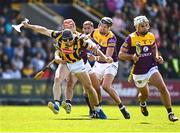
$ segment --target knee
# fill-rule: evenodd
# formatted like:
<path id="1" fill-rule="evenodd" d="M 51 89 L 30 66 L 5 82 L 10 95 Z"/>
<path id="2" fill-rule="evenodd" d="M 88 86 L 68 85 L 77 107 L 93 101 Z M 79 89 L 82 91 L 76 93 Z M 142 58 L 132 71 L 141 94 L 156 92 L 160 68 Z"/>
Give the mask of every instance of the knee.
<path id="1" fill-rule="evenodd" d="M 68 82 L 67 87 L 68 88 L 73 88 L 75 84 L 74 82 Z"/>
<path id="2" fill-rule="evenodd" d="M 61 83 L 62 79 L 58 77 L 55 77 L 54 79 L 54 83 Z"/>
<path id="3" fill-rule="evenodd" d="M 93 86 L 96 91 L 100 91 L 100 85 L 96 84 L 93 84 Z"/>
<path id="4" fill-rule="evenodd" d="M 87 82 L 85 85 L 84 83 L 85 91 L 89 91 L 93 89 L 92 83 L 91 82 Z"/>

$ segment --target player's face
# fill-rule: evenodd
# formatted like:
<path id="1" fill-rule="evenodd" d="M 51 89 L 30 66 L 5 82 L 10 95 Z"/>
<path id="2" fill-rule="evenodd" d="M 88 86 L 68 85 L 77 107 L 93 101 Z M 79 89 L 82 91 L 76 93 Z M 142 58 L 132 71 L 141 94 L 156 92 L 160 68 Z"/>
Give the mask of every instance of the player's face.
<path id="1" fill-rule="evenodd" d="M 108 33 L 110 29 L 110 27 L 106 24 L 100 24 L 99 27 L 100 34 L 104 35 L 108 34 Z"/>
<path id="2" fill-rule="evenodd" d="M 69 39 L 65 40 L 62 40 L 63 45 L 64 44 L 68 47 L 72 46 L 73 44 L 73 39 Z"/>
<path id="3" fill-rule="evenodd" d="M 94 29 L 91 25 L 87 24 L 83 26 L 83 31 L 85 35 L 86 33 L 86 35 L 91 33 L 93 30 Z"/>
<path id="4" fill-rule="evenodd" d="M 76 30 L 76 27 L 74 22 L 72 21 L 64 21 L 63 24 L 64 29 L 69 29 L 73 32 L 77 31 Z"/>
<path id="5" fill-rule="evenodd" d="M 139 24 L 138 29 L 137 29 L 139 34 L 144 35 L 146 35 L 148 32 L 150 27 L 148 22 L 144 22 L 144 23 Z"/>

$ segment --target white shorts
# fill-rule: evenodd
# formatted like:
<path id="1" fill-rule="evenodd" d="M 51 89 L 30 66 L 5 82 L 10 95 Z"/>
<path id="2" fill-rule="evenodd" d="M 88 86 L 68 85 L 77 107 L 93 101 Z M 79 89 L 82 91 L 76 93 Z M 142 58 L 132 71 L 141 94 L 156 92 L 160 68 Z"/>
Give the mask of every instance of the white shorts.
<path id="1" fill-rule="evenodd" d="M 156 72 L 158 72 L 158 67 L 156 66 L 154 67 L 153 67 L 145 74 L 137 75 L 133 74 L 133 79 L 135 83 L 136 87 L 141 88 L 142 88 L 149 82 L 149 78 Z"/>
<path id="2" fill-rule="evenodd" d="M 68 68 L 70 72 L 75 73 L 79 73 L 87 71 L 86 70 L 84 63 L 84 61 L 82 59 L 74 63 L 67 63 L 67 68 Z"/>
<path id="3" fill-rule="evenodd" d="M 96 73 L 97 76 L 99 80 L 102 80 L 104 76 L 104 75 L 109 74 L 113 75 L 115 77 L 117 73 L 118 67 L 118 62 L 108 63 L 103 63 L 95 62 L 94 66 L 93 67 L 93 72 Z"/>
<path id="4" fill-rule="evenodd" d="M 88 61 L 87 62 L 85 65 L 86 71 L 90 74 L 92 74 L 93 73 L 92 68 Z"/>

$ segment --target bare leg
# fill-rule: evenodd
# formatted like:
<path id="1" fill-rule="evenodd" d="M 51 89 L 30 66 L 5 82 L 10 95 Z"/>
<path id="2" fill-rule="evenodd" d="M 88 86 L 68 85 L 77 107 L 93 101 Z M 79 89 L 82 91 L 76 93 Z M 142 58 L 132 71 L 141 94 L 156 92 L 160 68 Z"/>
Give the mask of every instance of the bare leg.
<path id="1" fill-rule="evenodd" d="M 102 100 L 101 91 L 100 87 L 100 83 L 95 73 L 91 73 L 93 74 L 89 74 L 90 78 L 92 82 L 92 84 L 97 93 L 99 102 L 103 101 Z"/>
<path id="2" fill-rule="evenodd" d="M 148 97 L 149 93 L 149 89 L 147 84 L 142 88 L 138 88 L 139 94 L 138 95 L 138 99 L 140 103 L 139 102 L 141 110 L 141 111 L 144 116 L 148 116 L 149 114 L 148 110 L 147 109 L 147 105 L 146 101 Z"/>
<path id="3" fill-rule="evenodd" d="M 114 89 L 112 87 L 112 83 L 114 79 L 114 76 L 110 74 L 106 74 L 104 77 L 104 79 L 102 83 L 102 85 L 103 89 L 107 92 L 118 105 L 122 102 L 121 101 L 118 95 Z"/>
<path id="4" fill-rule="evenodd" d="M 59 107 L 61 103 L 60 101 L 61 91 L 61 84 L 64 79 L 68 76 L 69 72 L 66 66 L 67 65 L 63 65 L 59 64 L 55 74 L 54 82 L 53 86 L 53 90 L 54 102 L 48 102 L 48 107 L 51 109 L 54 114 L 58 114 L 59 112 Z"/>
<path id="5" fill-rule="evenodd" d="M 98 99 L 97 94 L 95 90 L 92 85 L 89 75 L 87 72 L 83 72 L 79 73 L 76 73 L 76 75 L 78 79 L 82 84 L 84 87 L 86 92 L 87 92 L 90 103 L 90 106 L 91 104 L 93 111 L 94 109 L 93 113 L 94 111 L 96 117 L 97 114 L 97 117 L 103 119 L 107 119 L 106 115 L 104 113 L 101 108 L 100 108 Z M 94 119 L 94 114 L 93 117 Z"/>
<path id="6" fill-rule="evenodd" d="M 92 83 L 89 76 L 87 72 L 80 72 L 82 73 L 78 73 L 74 74 L 76 75 L 78 79 L 82 84 L 85 88 L 86 93 L 87 92 L 91 105 L 94 106 L 98 105 L 99 103 L 97 96 L 97 94 L 95 90 L 92 85 Z"/>
<path id="7" fill-rule="evenodd" d="M 64 79 L 68 76 L 69 72 L 66 66 L 64 65 L 59 64 L 57 69 L 55 73 L 54 83 L 53 86 L 53 92 L 54 100 L 60 100 L 61 92 L 61 84 Z"/>
<path id="8" fill-rule="evenodd" d="M 72 101 L 73 96 L 73 92 L 75 84 L 76 84 L 77 80 L 76 76 L 73 74 L 71 73 L 68 75 L 67 86 L 65 94 L 65 99 L 68 100 Z"/>
<path id="9" fill-rule="evenodd" d="M 107 74 L 105 75 L 104 76 L 104 80 L 103 78 L 102 85 L 103 89 L 107 92 L 118 105 L 120 110 L 122 113 L 125 119 L 130 119 L 130 115 L 128 111 L 127 111 L 125 106 L 123 105 L 121 100 L 120 98 L 114 89 L 113 90 L 112 83 L 114 79 L 114 76 L 111 74 Z"/>
<path id="10" fill-rule="evenodd" d="M 150 80 L 149 80 L 151 84 L 158 88 L 158 89 L 160 92 L 162 101 L 164 105 L 167 109 L 170 108 L 171 108 L 171 100 L 169 92 L 162 78 L 162 77 L 159 72 L 154 73 L 151 77 Z"/>
<path id="11" fill-rule="evenodd" d="M 149 89 L 147 84 L 146 86 L 142 88 L 138 88 L 139 94 L 138 93 L 138 98 L 141 103 L 145 103 L 147 99 L 149 94 Z"/>
<path id="12" fill-rule="evenodd" d="M 156 87 L 157 87 L 160 92 L 162 101 L 166 109 L 167 109 L 168 115 L 169 120 L 173 122 L 178 120 L 178 119 L 174 114 L 172 111 L 171 104 L 171 100 L 169 92 L 160 73 L 158 72 L 157 72 L 153 74 L 150 79 L 150 83 Z"/>

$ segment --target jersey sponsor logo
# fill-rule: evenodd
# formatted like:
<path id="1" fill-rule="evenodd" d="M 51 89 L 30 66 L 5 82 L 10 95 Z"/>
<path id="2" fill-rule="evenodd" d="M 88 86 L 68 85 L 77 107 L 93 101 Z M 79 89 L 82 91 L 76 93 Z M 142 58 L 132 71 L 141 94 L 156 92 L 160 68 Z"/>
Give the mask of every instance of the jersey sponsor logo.
<path id="1" fill-rule="evenodd" d="M 146 46 L 144 46 L 143 49 L 144 52 L 148 52 L 149 48 Z"/>
<path id="2" fill-rule="evenodd" d="M 74 50 L 70 50 L 66 48 L 61 48 L 61 51 L 65 54 L 72 54 L 76 51 Z"/>
<path id="3" fill-rule="evenodd" d="M 144 53 L 140 55 L 140 57 L 144 57 L 151 56 L 153 54 L 149 52 L 150 53 Z"/>

